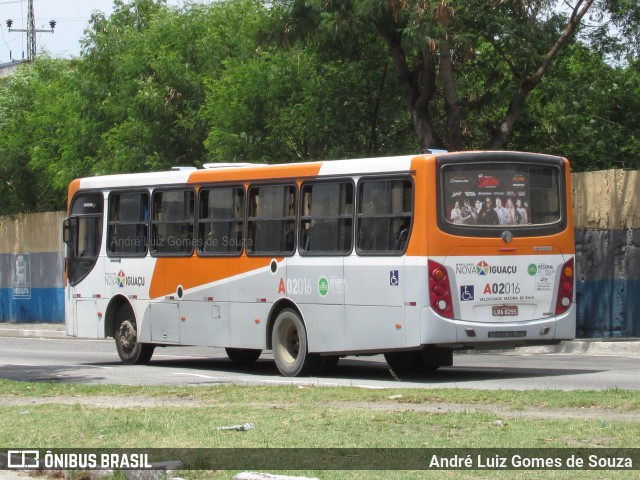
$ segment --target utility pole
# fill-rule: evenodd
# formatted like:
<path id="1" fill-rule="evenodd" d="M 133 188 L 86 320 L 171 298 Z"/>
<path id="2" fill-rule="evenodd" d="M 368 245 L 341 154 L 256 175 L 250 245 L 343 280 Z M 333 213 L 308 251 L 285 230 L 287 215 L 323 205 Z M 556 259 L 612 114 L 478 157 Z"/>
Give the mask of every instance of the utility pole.
<path id="1" fill-rule="evenodd" d="M 54 20 L 49 21 L 50 30 L 36 29 L 35 26 L 35 18 L 34 13 L 33 0 L 28 0 L 28 10 L 27 29 L 12 29 L 13 20 L 9 19 L 6 22 L 9 32 L 13 31 L 18 32 L 27 32 L 27 60 L 32 61 L 36 56 L 37 51 L 36 46 L 36 39 L 35 34 L 40 32 L 47 33 L 53 33 L 57 22 Z"/>

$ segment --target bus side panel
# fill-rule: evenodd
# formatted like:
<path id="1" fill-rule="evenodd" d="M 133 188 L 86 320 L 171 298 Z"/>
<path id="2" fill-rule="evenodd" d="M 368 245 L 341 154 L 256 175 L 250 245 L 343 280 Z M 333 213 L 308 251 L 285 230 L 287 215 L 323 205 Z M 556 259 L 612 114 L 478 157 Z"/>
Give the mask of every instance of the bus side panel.
<path id="1" fill-rule="evenodd" d="M 73 335 L 82 338 L 96 338 L 100 337 L 101 330 L 100 319 L 98 316 L 98 308 L 97 301 L 93 299 L 87 299 L 85 300 L 77 300 L 75 303 L 75 313 L 74 317 L 75 321 L 73 327 Z"/>
<path id="2" fill-rule="evenodd" d="M 429 301 L 428 292 L 428 271 L 426 258 L 422 257 L 405 257 L 405 273 L 406 281 L 404 287 L 404 311 L 406 343 L 405 347 L 417 347 L 421 345 L 422 333 L 422 310 L 427 306 Z"/>
<path id="3" fill-rule="evenodd" d="M 311 304 L 299 305 L 304 319 L 307 333 L 308 343 L 308 348 L 310 352 L 340 352 L 346 350 L 345 343 L 345 309 L 344 305 L 337 305 L 317 304 L 309 303 Z"/>
<path id="4" fill-rule="evenodd" d="M 406 348 L 405 335 L 403 327 L 403 311 L 402 307 L 367 305 L 346 305 L 347 314 L 346 331 L 346 350 L 351 352 L 358 351 L 380 351 Z"/>
<path id="5" fill-rule="evenodd" d="M 231 330 L 229 309 L 230 307 L 229 302 L 217 302 L 201 300 L 195 300 L 191 301 L 187 300 L 181 302 L 179 306 L 180 321 L 180 344 L 185 345 L 194 345 L 220 347 L 225 347 L 230 345 L 231 339 Z"/>
<path id="6" fill-rule="evenodd" d="M 346 291 L 349 287 L 344 276 L 344 256 L 294 256 L 287 259 L 286 275 L 280 275 L 278 294 L 280 298 L 288 298 L 297 305 L 301 312 L 307 332 L 309 352 L 332 352 L 344 350 L 345 344 L 345 314 L 344 307 Z"/>
<path id="7" fill-rule="evenodd" d="M 268 316 L 272 305 L 270 303 L 256 302 L 232 302 L 230 305 L 230 342 L 229 346 L 236 348 L 255 349 L 266 349 L 266 332 Z"/>
<path id="8" fill-rule="evenodd" d="M 104 263 L 107 257 L 100 255 L 91 271 L 78 285 L 73 286 L 67 285 L 67 298 L 68 304 L 65 308 L 67 334 L 81 338 L 104 338 L 104 315 L 98 315 L 105 314 L 109 296 L 106 291 Z"/>
<path id="9" fill-rule="evenodd" d="M 230 345 L 230 307 L 229 300 L 232 281 L 229 277 L 229 264 L 233 259 L 199 258 L 193 258 L 189 260 L 198 270 L 207 272 L 215 272 L 216 277 L 221 279 L 185 289 L 183 297 L 179 302 L 180 328 L 180 345 L 195 345 L 221 347 L 226 347 Z M 183 277 L 180 281 L 186 280 Z"/>
<path id="10" fill-rule="evenodd" d="M 365 350 L 380 350 L 406 347 L 406 333 L 404 327 L 404 286 L 406 282 L 403 256 L 380 257 L 366 256 L 358 256 L 354 255 L 345 258 L 345 279 L 348 287 L 345 298 L 346 332 L 345 346 L 348 351 Z"/>

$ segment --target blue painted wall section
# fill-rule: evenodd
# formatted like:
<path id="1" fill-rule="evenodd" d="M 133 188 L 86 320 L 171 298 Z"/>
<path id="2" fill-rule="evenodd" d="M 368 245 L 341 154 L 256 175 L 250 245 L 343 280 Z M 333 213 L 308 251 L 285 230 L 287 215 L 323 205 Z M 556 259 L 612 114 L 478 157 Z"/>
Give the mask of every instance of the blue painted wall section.
<path id="1" fill-rule="evenodd" d="M 617 230 L 575 229 L 576 245 L 577 305 L 577 337 L 585 338 L 640 337 L 640 229 L 630 228 Z"/>
<path id="2" fill-rule="evenodd" d="M 0 322 L 15 323 L 28 323 L 32 322 L 49 323 L 64 323 L 64 288 L 31 288 L 31 299 L 25 299 L 13 298 L 13 288 L 4 288 L 0 290 Z"/>
<path id="3" fill-rule="evenodd" d="M 64 323 L 64 246 L 61 227 L 64 212 L 49 212 L 17 216 L 13 218 L 0 218 L 0 322 L 20 323 L 31 322 Z"/>
<path id="4" fill-rule="evenodd" d="M 33 322 L 64 323 L 64 257 L 63 252 L 42 252 L 36 253 L 24 252 L 20 254 L 5 253 L 0 255 L 0 322 L 18 323 Z M 28 263 L 25 283 L 21 283 L 17 278 L 15 263 L 19 255 L 28 258 Z"/>

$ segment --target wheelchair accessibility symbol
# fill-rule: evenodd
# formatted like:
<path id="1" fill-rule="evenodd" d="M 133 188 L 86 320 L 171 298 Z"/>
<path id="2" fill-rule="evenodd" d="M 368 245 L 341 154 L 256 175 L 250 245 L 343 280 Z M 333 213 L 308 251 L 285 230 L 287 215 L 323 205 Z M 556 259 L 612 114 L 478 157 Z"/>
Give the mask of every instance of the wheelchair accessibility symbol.
<path id="1" fill-rule="evenodd" d="M 474 300 L 474 286 L 472 285 L 464 285 L 460 287 L 460 300 L 463 301 L 470 301 Z"/>
<path id="2" fill-rule="evenodd" d="M 390 286 L 398 286 L 399 284 L 399 271 L 397 270 L 391 270 L 390 273 Z"/>

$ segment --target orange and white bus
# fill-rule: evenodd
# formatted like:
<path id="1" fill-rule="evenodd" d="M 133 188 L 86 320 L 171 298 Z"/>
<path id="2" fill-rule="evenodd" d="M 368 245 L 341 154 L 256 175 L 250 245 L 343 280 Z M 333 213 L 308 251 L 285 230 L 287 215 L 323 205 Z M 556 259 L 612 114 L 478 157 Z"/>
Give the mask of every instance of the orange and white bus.
<path id="1" fill-rule="evenodd" d="M 451 365 L 455 349 L 551 344 L 574 338 L 576 321 L 573 236 L 569 161 L 557 156 L 510 152 L 465 152 L 273 165 L 243 164 L 210 164 L 201 169 L 175 169 L 169 172 L 101 176 L 76 180 L 70 184 L 68 216 L 63 225 L 67 247 L 66 328 L 68 336 L 96 338 L 114 337 L 120 360 L 129 364 L 149 362 L 156 346 L 197 345 L 225 348 L 232 362 L 253 363 L 264 350 L 271 350 L 278 369 L 285 376 L 313 374 L 348 355 L 384 354 L 392 369 L 430 369 Z"/>

